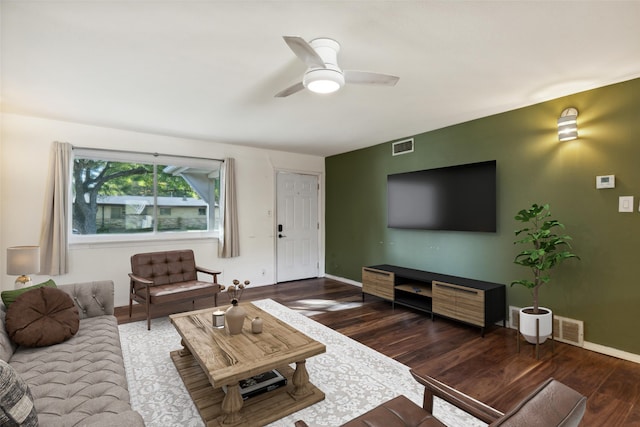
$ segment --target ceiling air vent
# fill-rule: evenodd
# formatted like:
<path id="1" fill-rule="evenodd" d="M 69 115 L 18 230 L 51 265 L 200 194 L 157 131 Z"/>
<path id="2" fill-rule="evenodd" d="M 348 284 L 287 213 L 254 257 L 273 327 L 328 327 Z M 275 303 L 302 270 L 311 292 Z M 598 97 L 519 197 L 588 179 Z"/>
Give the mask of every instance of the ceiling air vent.
<path id="1" fill-rule="evenodd" d="M 402 154 L 410 153 L 414 151 L 414 142 L 413 137 L 409 139 L 403 140 L 392 143 L 392 155 L 394 156 Z"/>

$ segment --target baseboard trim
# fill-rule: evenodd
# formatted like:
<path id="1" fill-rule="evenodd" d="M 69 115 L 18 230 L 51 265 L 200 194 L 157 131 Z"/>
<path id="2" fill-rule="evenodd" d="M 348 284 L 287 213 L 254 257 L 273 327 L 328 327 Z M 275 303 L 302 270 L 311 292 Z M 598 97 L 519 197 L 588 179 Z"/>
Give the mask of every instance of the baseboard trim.
<path id="1" fill-rule="evenodd" d="M 325 273 L 324 277 L 330 279 L 338 281 L 355 286 L 359 287 L 363 287 L 362 286 L 361 282 L 359 282 L 349 279 L 341 277 L 328 274 Z"/>
<path id="2" fill-rule="evenodd" d="M 584 345 L 583 348 L 599 353 L 606 355 L 633 362 L 640 363 L 640 355 L 609 347 L 594 343 L 584 341 Z"/>

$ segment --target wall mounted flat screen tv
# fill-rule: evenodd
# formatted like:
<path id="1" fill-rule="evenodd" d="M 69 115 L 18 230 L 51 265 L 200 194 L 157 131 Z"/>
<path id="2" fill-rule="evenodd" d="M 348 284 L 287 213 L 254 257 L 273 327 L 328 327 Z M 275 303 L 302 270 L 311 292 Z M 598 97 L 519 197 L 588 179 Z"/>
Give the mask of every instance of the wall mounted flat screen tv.
<path id="1" fill-rule="evenodd" d="M 387 180 L 387 193 L 388 227 L 395 228 L 460 231 L 496 232 L 496 160 L 388 175 Z"/>

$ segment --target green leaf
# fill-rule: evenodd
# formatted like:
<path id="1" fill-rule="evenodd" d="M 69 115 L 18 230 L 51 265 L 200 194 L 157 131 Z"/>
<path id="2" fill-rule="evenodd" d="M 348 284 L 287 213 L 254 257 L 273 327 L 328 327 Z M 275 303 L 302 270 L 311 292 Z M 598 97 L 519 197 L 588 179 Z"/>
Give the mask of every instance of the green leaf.
<path id="1" fill-rule="evenodd" d="M 572 258 L 581 259 L 576 255 L 569 251 L 571 247 L 568 241 L 573 240 L 567 235 L 558 235 L 554 230 L 566 227 L 556 219 L 551 218 L 551 212 L 548 204 L 533 204 L 529 209 L 520 210 L 514 218 L 525 224 L 525 227 L 515 231 L 515 235 L 521 237 L 513 242 L 515 244 L 530 245 L 530 249 L 526 249 L 517 254 L 514 259 L 514 263 L 530 269 L 533 274 L 533 280 L 522 279 L 514 281 L 510 285 L 519 284 L 531 289 L 534 294 L 534 299 L 537 299 L 538 288 L 551 280 L 548 271 L 567 259 Z"/>

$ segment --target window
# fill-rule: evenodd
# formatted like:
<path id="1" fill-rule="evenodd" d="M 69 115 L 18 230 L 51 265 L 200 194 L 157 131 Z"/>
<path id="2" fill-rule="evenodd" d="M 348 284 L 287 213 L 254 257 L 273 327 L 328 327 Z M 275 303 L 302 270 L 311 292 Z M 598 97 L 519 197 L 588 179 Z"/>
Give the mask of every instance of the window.
<path id="1" fill-rule="evenodd" d="M 124 210 L 122 206 L 111 206 L 110 209 L 110 219 L 120 219 L 124 218 Z M 105 205 L 100 208 L 105 209 Z"/>
<path id="2" fill-rule="evenodd" d="M 182 157 L 136 154 L 103 150 L 74 149 L 72 188 L 72 242 L 85 241 L 113 240 L 114 235 L 124 239 L 161 238 L 169 233 L 211 235 L 217 230 L 219 221 L 220 161 Z"/>

